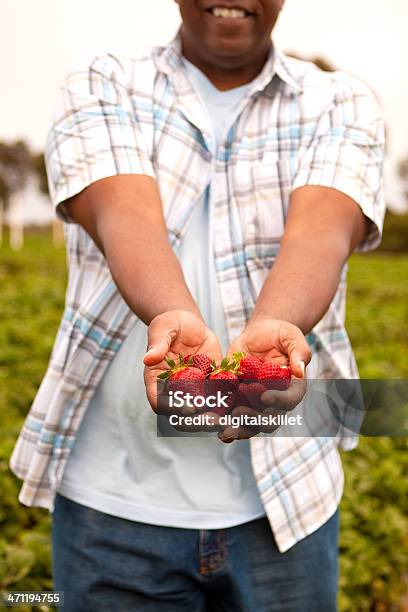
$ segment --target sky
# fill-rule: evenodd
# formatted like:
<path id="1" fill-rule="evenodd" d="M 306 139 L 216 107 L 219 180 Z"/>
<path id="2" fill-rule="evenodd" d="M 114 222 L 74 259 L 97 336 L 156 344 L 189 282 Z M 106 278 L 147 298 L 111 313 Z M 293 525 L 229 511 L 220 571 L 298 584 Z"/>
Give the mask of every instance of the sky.
<path id="1" fill-rule="evenodd" d="M 0 0 L 0 22 L 2 29 L 0 40 L 0 140 L 10 140 L 23 137 L 36 149 L 42 150 L 51 121 L 58 86 L 63 78 L 77 60 L 107 49 L 164 44 L 174 36 L 180 23 L 177 5 L 172 0 Z M 388 152 L 386 166 L 387 200 L 393 208 L 402 208 L 404 201 L 396 170 L 399 161 L 408 157 L 408 80 L 407 76 L 408 52 L 408 0 L 287 0 L 274 33 L 275 44 L 285 51 L 293 51 L 307 58 L 323 56 L 338 68 L 350 72 L 365 82 L 377 96 L 384 111 L 388 137 Z"/>

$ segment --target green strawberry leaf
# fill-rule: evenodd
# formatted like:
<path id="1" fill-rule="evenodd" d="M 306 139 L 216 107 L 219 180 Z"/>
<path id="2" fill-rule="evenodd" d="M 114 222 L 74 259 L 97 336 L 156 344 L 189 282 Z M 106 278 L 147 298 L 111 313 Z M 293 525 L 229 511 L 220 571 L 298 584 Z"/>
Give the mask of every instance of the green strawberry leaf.
<path id="1" fill-rule="evenodd" d="M 158 378 L 164 380 L 166 380 L 168 377 L 169 379 L 170 373 L 166 371 L 167 372 L 164 372 L 158 375 Z"/>
<path id="2" fill-rule="evenodd" d="M 224 357 L 221 362 L 221 368 L 224 369 L 229 365 L 229 357 Z"/>

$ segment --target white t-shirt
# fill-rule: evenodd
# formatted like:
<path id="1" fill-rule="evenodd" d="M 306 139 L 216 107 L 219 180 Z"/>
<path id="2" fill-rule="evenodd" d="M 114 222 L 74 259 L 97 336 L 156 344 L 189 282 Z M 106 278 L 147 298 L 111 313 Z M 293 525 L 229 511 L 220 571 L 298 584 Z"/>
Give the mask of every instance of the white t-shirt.
<path id="1" fill-rule="evenodd" d="M 231 527 L 265 515 L 251 466 L 249 441 L 240 441 L 226 446 L 216 438 L 200 434 L 190 434 L 179 437 L 157 437 L 156 417 L 146 399 L 142 361 L 147 344 L 147 327 L 139 321 L 109 367 L 88 408 L 69 458 L 59 492 L 74 501 L 106 513 L 131 520 L 172 527 L 206 529 Z M 178 253 L 186 281 L 207 324 L 218 336 L 225 352 L 228 346 L 223 312 L 218 289 L 212 249 L 210 220 L 211 192 L 209 188 L 193 214 L 184 240 Z M 213 137 L 214 155 L 220 141 L 236 118 L 238 109 L 248 86 L 221 92 L 193 65 L 185 61 L 187 74 L 207 112 Z"/>

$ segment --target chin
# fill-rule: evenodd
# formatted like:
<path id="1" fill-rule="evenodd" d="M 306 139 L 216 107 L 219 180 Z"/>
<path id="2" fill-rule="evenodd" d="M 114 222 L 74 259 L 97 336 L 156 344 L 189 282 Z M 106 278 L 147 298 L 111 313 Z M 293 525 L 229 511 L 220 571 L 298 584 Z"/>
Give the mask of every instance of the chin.
<path id="1" fill-rule="evenodd" d="M 229 63 L 240 65 L 248 61 L 248 58 L 257 52 L 252 41 L 222 38 L 221 40 L 215 40 L 209 41 L 206 54 L 208 58 L 217 62 L 221 62 L 224 60 Z"/>

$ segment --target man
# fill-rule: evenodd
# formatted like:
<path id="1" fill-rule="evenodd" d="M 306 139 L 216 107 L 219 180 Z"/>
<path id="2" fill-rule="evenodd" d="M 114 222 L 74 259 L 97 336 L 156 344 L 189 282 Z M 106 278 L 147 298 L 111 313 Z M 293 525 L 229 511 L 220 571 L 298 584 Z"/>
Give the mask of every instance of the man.
<path id="1" fill-rule="evenodd" d="M 205 353 L 215 358 L 238 349 L 291 367 L 295 378 L 303 379 L 308 362 L 308 378 L 352 378 L 358 376 L 344 325 L 346 262 L 353 249 L 368 250 L 379 243 L 384 210 L 382 191 L 383 125 L 378 106 L 364 85 L 342 73 L 325 74 L 308 63 L 287 58 L 270 44 L 282 0 L 178 0 L 183 24 L 177 37 L 168 47 L 99 57 L 83 69 L 75 70 L 64 83 L 46 155 L 52 198 L 65 222 L 70 270 L 66 307 L 48 371 L 12 455 L 11 467 L 24 481 L 20 501 L 53 509 L 53 557 L 55 588 L 64 590 L 67 610 L 143 610 L 326 611 L 336 610 L 338 505 L 344 485 L 337 445 L 348 446 L 340 437 L 301 438 L 257 436 L 258 430 L 225 428 L 218 436 L 157 437 L 155 416 L 149 405 L 143 385 L 143 361 L 148 399 L 156 410 L 155 383 L 167 353 Z M 276 392 L 263 395 L 265 409 L 294 407 Z"/>

